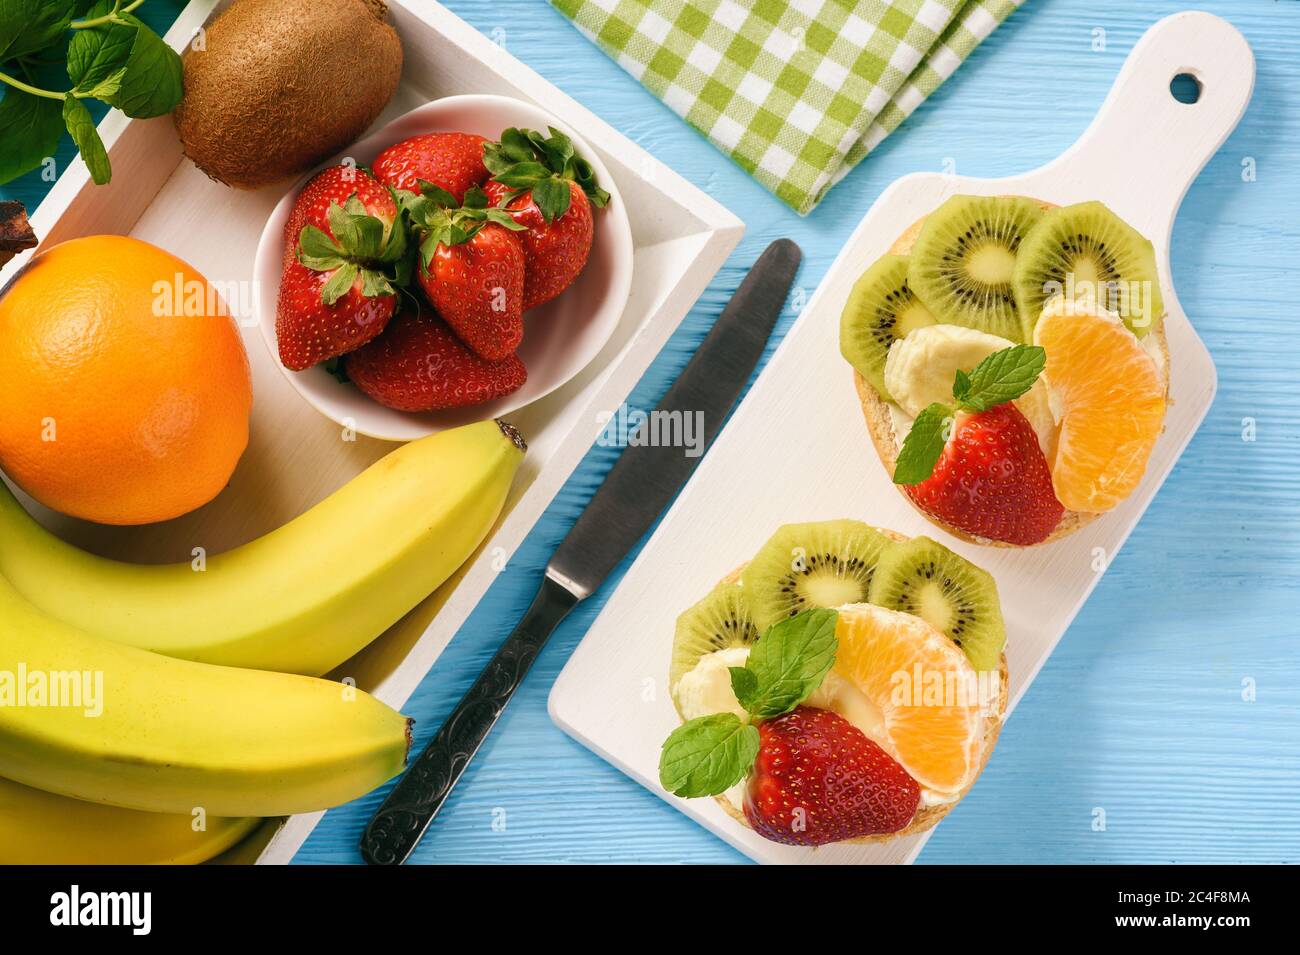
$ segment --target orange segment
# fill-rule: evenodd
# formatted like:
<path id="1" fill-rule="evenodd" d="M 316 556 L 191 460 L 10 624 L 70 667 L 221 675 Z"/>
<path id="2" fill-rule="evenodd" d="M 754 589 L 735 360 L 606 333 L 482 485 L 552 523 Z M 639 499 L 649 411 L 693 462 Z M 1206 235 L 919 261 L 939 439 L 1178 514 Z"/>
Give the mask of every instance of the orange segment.
<path id="1" fill-rule="evenodd" d="M 941 792 L 959 792 L 972 782 L 980 767 L 983 739 L 978 675 L 963 652 L 944 634 L 918 617 L 864 603 L 840 608 L 837 627 L 838 649 L 834 672 L 856 686 L 882 714 L 884 740 L 877 740 L 922 787 Z"/>
<path id="2" fill-rule="evenodd" d="M 1051 469 L 1056 496 L 1068 510 L 1093 513 L 1107 512 L 1128 496 L 1141 479 L 1153 447 L 1163 427 L 1166 403 L 1165 385 L 1153 359 L 1118 317 L 1092 303 L 1056 299 L 1048 304 L 1035 326 L 1034 341 L 1047 351 L 1045 377 L 1062 415 L 1060 432 Z"/>

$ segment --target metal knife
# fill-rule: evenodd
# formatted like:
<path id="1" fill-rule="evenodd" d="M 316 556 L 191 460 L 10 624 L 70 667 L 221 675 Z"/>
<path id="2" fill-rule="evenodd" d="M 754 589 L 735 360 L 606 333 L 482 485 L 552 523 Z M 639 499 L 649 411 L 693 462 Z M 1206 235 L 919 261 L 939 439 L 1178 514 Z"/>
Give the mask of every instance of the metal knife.
<path id="1" fill-rule="evenodd" d="M 789 239 L 774 241 L 757 260 L 690 361 L 658 406 L 655 413 L 702 416 L 702 438 L 693 457 L 683 447 L 632 439 L 552 557 L 538 592 L 522 619 L 432 739 L 390 793 L 365 829 L 359 848 L 367 864 L 401 865 L 409 856 L 521 683 L 548 637 L 577 603 L 594 593 L 622 558 L 634 547 L 684 485 L 723 424 L 761 356 L 792 285 L 802 256 L 799 247 Z M 676 421 L 651 414 L 641 426 L 644 430 L 655 420 Z"/>

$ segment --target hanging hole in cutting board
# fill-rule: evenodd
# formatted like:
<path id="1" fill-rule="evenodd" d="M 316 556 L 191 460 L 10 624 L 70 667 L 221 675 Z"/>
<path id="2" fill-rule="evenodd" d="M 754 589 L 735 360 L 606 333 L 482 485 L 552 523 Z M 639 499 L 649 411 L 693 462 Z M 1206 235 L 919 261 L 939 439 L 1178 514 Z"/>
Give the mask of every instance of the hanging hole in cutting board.
<path id="1" fill-rule="evenodd" d="M 1181 103 L 1189 105 L 1195 104 L 1200 99 L 1202 88 L 1200 80 L 1191 73 L 1181 72 L 1173 77 L 1170 83 L 1170 92 L 1174 99 Z"/>

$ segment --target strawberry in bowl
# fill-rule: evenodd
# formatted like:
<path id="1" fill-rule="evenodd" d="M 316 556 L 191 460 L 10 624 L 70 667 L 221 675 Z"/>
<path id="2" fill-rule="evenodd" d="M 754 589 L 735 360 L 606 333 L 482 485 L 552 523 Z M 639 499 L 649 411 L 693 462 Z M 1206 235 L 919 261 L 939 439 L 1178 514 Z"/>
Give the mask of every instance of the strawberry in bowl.
<path id="1" fill-rule="evenodd" d="M 284 255 L 276 312 L 276 334 L 280 361 L 287 369 L 299 371 L 354 350 L 381 333 L 395 310 L 407 253 L 407 233 L 393 194 L 365 171 L 349 165 L 332 166 L 314 176 L 297 198 L 284 230 Z"/>
<path id="2" fill-rule="evenodd" d="M 627 217 L 608 172 L 593 151 L 549 114 L 517 101 L 491 96 L 460 96 L 437 101 L 407 114 L 349 150 L 339 168 L 350 169 L 366 191 L 338 202 L 343 211 L 364 211 L 376 220 L 394 219 L 378 254 L 368 245 L 373 228 L 340 221 L 343 239 L 325 222 L 291 247 L 286 233 L 304 231 L 302 207 L 313 207 L 308 186 L 285 197 L 269 221 L 258 250 L 259 324 L 289 381 L 319 411 L 360 433 L 391 440 L 408 440 L 474 419 L 505 414 L 562 386 L 596 356 L 614 330 L 630 289 L 632 241 Z M 271 324 L 269 285 L 277 300 L 292 297 L 297 314 Z M 319 294 L 335 275 L 331 295 L 356 268 L 353 290 L 329 304 Z M 417 386 L 410 378 L 413 368 L 435 376 Z M 317 304 L 304 294 L 314 280 Z M 293 284 L 281 280 L 292 270 L 299 279 Z M 524 147 L 535 161 L 522 161 Z M 268 278 L 272 260 L 278 277 Z"/>

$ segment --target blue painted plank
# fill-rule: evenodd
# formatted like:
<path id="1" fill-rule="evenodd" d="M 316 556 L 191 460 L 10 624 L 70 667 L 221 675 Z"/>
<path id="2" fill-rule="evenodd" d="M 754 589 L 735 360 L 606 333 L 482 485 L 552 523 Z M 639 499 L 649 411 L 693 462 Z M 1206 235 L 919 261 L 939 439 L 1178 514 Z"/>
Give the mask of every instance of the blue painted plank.
<path id="1" fill-rule="evenodd" d="M 1172 265 L 1180 299 L 1218 363 L 1220 391 L 1202 430 L 1010 721 L 983 779 L 925 847 L 920 862 L 1300 862 L 1300 429 L 1294 409 L 1300 362 L 1292 280 L 1300 263 L 1300 185 L 1293 162 L 1300 149 L 1300 4 L 1270 0 L 1211 0 L 1194 5 L 1229 18 L 1250 40 L 1259 63 L 1255 98 L 1240 126 L 1192 187 L 1175 227 Z M 807 219 L 798 218 L 750 180 L 581 37 L 542 0 L 448 0 L 450 8 L 746 219 L 748 236 L 633 393 L 630 405 L 651 408 L 686 361 L 757 253 L 776 236 L 793 236 L 807 252 L 800 283 L 810 293 L 873 198 L 899 175 L 954 163 L 961 174 L 997 177 L 1030 168 L 1056 156 L 1086 127 L 1135 39 L 1154 21 L 1187 5 L 1173 0 L 1031 0 Z M 566 621 L 417 853 L 418 862 L 735 862 L 741 856 L 555 729 L 544 710 L 551 682 L 617 582 L 613 581 Z M 546 560 L 612 463 L 614 449 L 594 448 L 410 701 L 419 743 L 427 739 L 525 608 Z M 356 839 L 382 792 L 328 814 L 298 855 L 301 863 L 357 862 Z M 34 203 L 48 185 L 28 181 L 0 192 Z M 177 4 L 151 2 L 145 13 L 173 15 Z M 1255 168 L 1254 182 L 1243 179 L 1243 162 Z"/>

